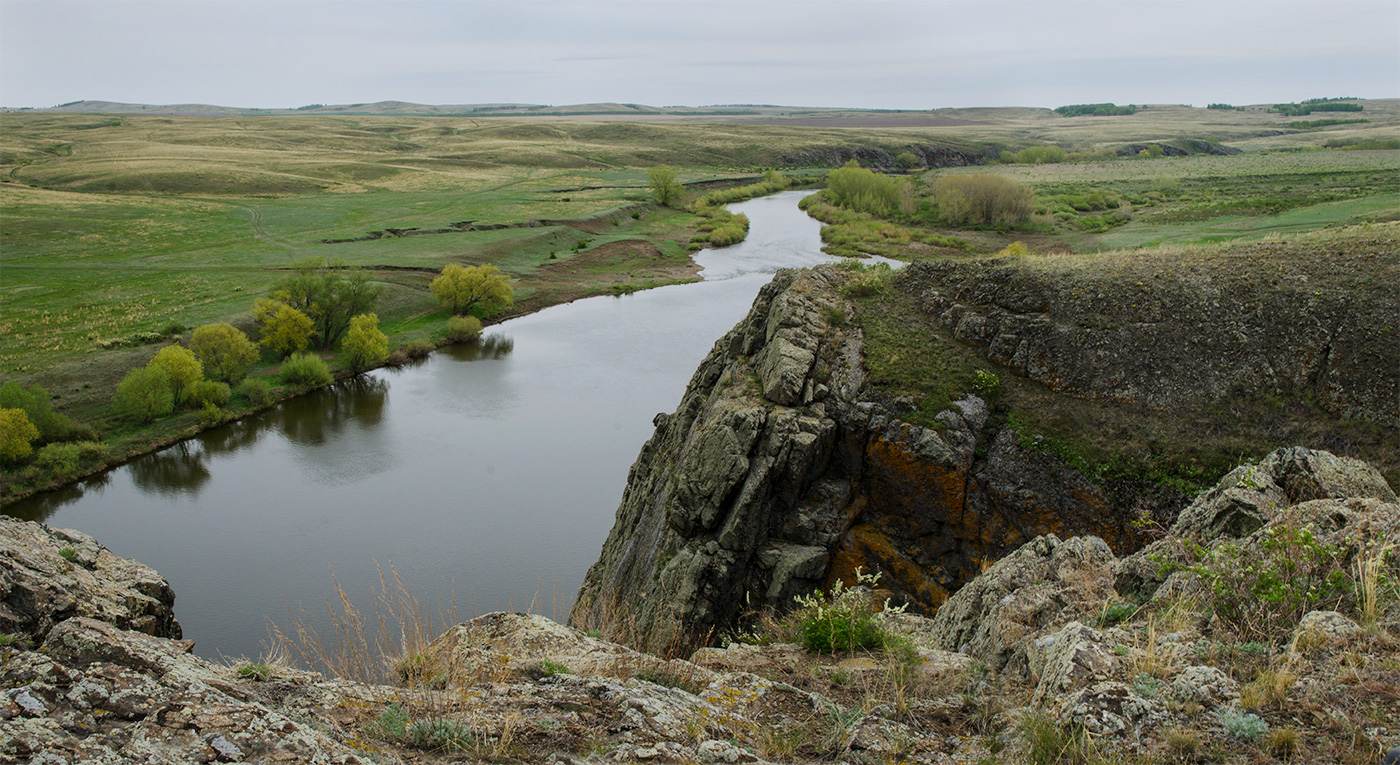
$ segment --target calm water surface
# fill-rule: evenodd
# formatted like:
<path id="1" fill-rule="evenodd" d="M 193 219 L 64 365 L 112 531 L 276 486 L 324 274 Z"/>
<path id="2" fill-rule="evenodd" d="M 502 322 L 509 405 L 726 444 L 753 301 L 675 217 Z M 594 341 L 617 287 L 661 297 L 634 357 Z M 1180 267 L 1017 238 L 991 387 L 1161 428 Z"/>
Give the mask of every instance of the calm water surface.
<path id="1" fill-rule="evenodd" d="M 778 268 L 808 266 L 833 259 L 820 253 L 819 225 L 795 207 L 804 192 L 789 192 L 731 206 L 751 217 L 751 233 L 745 243 L 698 255 L 707 281 L 558 306 L 492 327 L 483 343 L 446 349 L 417 366 L 367 375 L 137 460 L 81 485 L 12 505 L 5 512 L 92 535 L 118 555 L 143 561 L 168 577 L 177 595 L 176 615 L 202 656 L 257 656 L 267 647 L 269 619 L 286 625 L 289 607 L 320 613 L 336 595 L 332 575 L 369 612 L 381 565 L 393 565 L 420 600 L 447 608 L 453 599 L 462 618 L 494 610 L 527 608 L 563 619 L 588 566 L 596 559 L 613 519 L 629 470 L 659 411 L 673 411 L 696 366 L 718 338 L 744 316 L 757 292 Z"/>

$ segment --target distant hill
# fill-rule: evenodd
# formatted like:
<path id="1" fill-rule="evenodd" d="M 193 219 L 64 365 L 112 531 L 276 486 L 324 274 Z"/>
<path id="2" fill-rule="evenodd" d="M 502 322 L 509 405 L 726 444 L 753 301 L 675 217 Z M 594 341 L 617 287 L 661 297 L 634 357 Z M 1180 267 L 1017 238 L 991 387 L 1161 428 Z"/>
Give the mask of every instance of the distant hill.
<path id="1" fill-rule="evenodd" d="M 881 126 L 919 126 L 966 123 L 968 118 L 955 119 L 948 109 L 936 111 L 863 109 L 746 104 L 698 106 L 657 106 L 610 102 L 564 105 L 505 103 L 431 105 L 400 101 L 329 105 L 312 104 L 294 108 L 249 108 L 202 104 L 138 104 L 97 100 L 81 100 L 41 109 L 5 110 L 41 113 L 68 113 L 187 116 L 342 115 L 588 118 L 607 121 L 616 120 L 724 119 L 734 121 L 795 121 L 826 124 L 836 119 L 844 123 L 877 120 Z M 1012 108 L 1018 116 L 1028 112 L 1049 114 L 1047 109 Z M 988 115 L 999 110 L 979 108 L 978 113 Z"/>

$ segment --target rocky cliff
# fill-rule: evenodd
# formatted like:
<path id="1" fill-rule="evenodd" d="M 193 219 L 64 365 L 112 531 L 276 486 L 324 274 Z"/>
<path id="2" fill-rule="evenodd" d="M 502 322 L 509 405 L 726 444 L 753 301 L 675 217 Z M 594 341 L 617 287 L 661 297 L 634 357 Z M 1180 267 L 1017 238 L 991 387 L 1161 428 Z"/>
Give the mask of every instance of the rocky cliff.
<path id="1" fill-rule="evenodd" d="M 1119 557 L 1098 537 L 1037 536 L 954 593 L 933 619 L 890 611 L 862 592 L 886 647 L 824 655 L 759 634 L 758 643 L 699 649 L 687 659 L 664 660 L 530 614 L 491 613 L 453 627 L 431 642 L 368 658 L 395 679 L 392 685 L 328 678 L 274 660 L 219 665 L 195 657 L 173 628 L 168 599 L 140 597 L 118 570 L 168 595 L 155 571 L 112 555 L 88 537 L 4 519 L 0 564 L 11 616 L 0 644 L 0 763 L 479 763 L 752 763 L 832 761 L 944 765 L 991 761 L 1090 761 L 1089 754 L 1120 763 L 1192 762 L 1201 751 L 1223 761 L 1261 761 L 1267 752 L 1289 762 L 1373 763 L 1400 739 L 1393 712 L 1400 641 L 1400 605 L 1390 596 L 1368 601 L 1364 587 L 1265 604 L 1264 643 L 1243 643 L 1234 616 L 1215 599 L 1210 572 L 1221 566 L 1276 570 L 1290 531 L 1308 530 L 1305 550 L 1326 552 L 1307 564 L 1357 585 L 1400 577 L 1392 550 L 1400 534 L 1400 504 L 1382 476 L 1366 464 L 1296 447 L 1241 467 L 1187 508 L 1167 536 L 1135 555 Z M 76 606 L 60 591 L 97 605 Z"/>
<path id="2" fill-rule="evenodd" d="M 879 298 L 858 298 L 849 268 L 780 273 L 759 295 L 747 317 L 717 343 L 696 372 L 675 412 L 656 417 L 656 430 L 634 464 L 613 528 L 579 593 L 570 622 L 655 652 L 684 651 L 735 628 L 743 611 L 790 605 L 793 595 L 854 578 L 856 568 L 881 572 L 894 600 L 927 614 L 991 562 L 1040 534 L 1096 535 L 1122 556 L 1149 541 L 1139 519 L 1169 524 L 1189 499 L 1177 478 L 1159 473 L 1163 462 L 1211 483 L 1234 463 L 1216 464 L 1243 451 L 1263 454 L 1299 427 L 1322 427 L 1327 442 L 1348 443 L 1346 420 L 1368 421 L 1370 445 L 1395 468 L 1394 425 L 1400 422 L 1400 296 L 1367 280 L 1327 279 L 1329 267 L 1365 275 L 1392 268 L 1383 250 L 1333 252 L 1325 265 L 1310 254 L 1267 242 L 1207 255 L 1174 253 L 1170 263 L 1132 253 L 1099 259 L 1018 259 L 917 261 L 883 286 Z M 932 418 L 913 389 L 937 373 L 895 385 L 869 376 L 900 354 L 924 351 L 912 346 L 944 347 L 964 360 L 946 376 L 993 368 L 1017 384 L 994 411 L 965 384 Z M 1102 426 L 1098 444 L 1155 455 L 1126 478 L 1114 472 L 1140 458 L 1121 453 L 1096 466 L 1026 425 L 1054 408 L 1070 439 Z M 1307 401 L 1291 421 L 1276 415 L 1284 400 Z M 1268 278 L 1252 273 L 1258 256 L 1271 257 Z M 882 312 L 894 323 L 867 324 L 867 312 Z"/>
<path id="3" fill-rule="evenodd" d="M 937 416 L 935 428 L 901 421 L 907 402 L 885 401 L 867 384 L 862 364 L 862 337 L 840 292 L 843 271 L 784 271 L 762 290 L 748 316 L 716 345 L 695 373 L 676 413 L 656 417 L 656 430 L 632 468 L 617 518 L 597 564 L 590 568 L 569 621 L 655 652 L 686 650 L 733 626 L 743 609 L 790 603 L 792 596 L 841 578 L 852 582 L 856 567 L 882 572 L 893 597 L 929 612 L 990 562 L 1039 534 L 1097 534 L 1119 551 L 1131 551 L 1145 542 L 1129 521 L 1143 510 L 1113 498 L 1056 458 L 1022 447 L 1013 431 L 993 424 L 986 403 L 971 394 Z"/>

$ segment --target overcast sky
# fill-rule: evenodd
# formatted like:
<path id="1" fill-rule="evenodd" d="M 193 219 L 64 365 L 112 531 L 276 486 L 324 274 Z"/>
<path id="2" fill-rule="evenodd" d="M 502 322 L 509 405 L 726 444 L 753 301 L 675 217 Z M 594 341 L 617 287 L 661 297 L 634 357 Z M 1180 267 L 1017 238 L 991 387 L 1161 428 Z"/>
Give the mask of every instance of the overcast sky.
<path id="1" fill-rule="evenodd" d="M 83 99 L 159 104 L 198 103 L 264 108 L 396 100 L 435 104 L 510 102 L 566 104 L 612 101 L 656 105 L 767 104 L 920 109 L 965 106 L 1055 106 L 1070 103 L 1262 103 L 1322 96 L 1400 97 L 1400 0 L 1116 0 L 1108 1 L 694 0 L 509 0 L 0 0 L 0 105 L 43 107 Z"/>

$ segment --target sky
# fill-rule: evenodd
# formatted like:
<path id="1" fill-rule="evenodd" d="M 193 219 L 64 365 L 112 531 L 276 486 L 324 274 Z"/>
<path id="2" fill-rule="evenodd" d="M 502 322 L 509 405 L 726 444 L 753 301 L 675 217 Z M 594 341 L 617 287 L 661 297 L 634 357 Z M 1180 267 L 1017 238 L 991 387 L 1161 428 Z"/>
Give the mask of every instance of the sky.
<path id="1" fill-rule="evenodd" d="M 560 105 L 611 101 L 655 105 L 765 104 L 903 109 L 985 106 L 1055 106 L 1073 103 L 1272 103 L 1327 96 L 1400 97 L 1400 0 L 927 0 L 257 0 L 0 0 L 0 107 L 44 107 L 84 99 L 154 104 L 196 103 L 268 108 L 397 100 L 431 104 L 520 103 Z"/>

